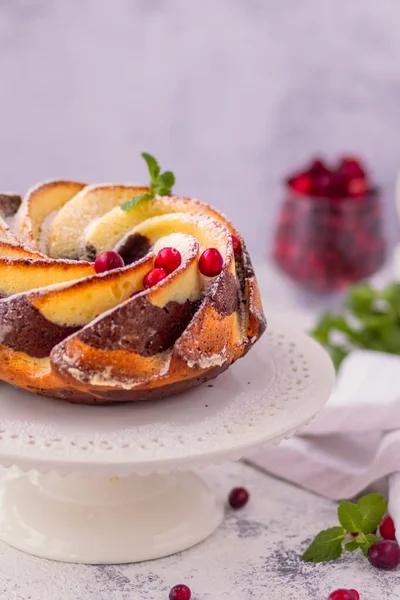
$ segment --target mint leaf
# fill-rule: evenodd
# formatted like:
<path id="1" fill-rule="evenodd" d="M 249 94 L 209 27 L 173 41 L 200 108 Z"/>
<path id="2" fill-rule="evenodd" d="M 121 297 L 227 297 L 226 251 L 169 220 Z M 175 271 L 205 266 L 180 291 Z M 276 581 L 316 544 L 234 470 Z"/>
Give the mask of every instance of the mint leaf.
<path id="1" fill-rule="evenodd" d="M 359 534 L 355 539 L 355 540 L 359 546 L 365 556 L 367 556 L 369 548 L 374 544 L 379 541 L 380 541 L 380 538 L 374 534 L 368 533 L 370 534 Z"/>
<path id="2" fill-rule="evenodd" d="M 327 313 L 322 315 L 311 334 L 327 348 L 337 368 L 352 350 L 360 348 L 400 355 L 400 283 L 396 282 L 389 285 L 384 290 L 377 290 L 368 285 L 363 284 L 351 288 L 341 310 L 337 313 Z"/>
<path id="3" fill-rule="evenodd" d="M 363 531 L 363 514 L 360 510 L 357 505 L 349 501 L 343 501 L 339 503 L 338 511 L 338 515 L 339 521 L 342 526 L 346 531 L 350 533 Z"/>
<path id="4" fill-rule="evenodd" d="M 145 161 L 146 161 L 150 175 L 151 182 L 150 184 L 151 192 L 139 195 L 121 204 L 120 207 L 123 211 L 130 211 L 138 204 L 143 201 L 153 199 L 155 195 L 163 196 L 171 194 L 173 185 L 175 184 L 175 176 L 173 172 L 169 171 L 160 174 L 160 166 L 154 157 L 143 151 L 142 156 Z"/>
<path id="5" fill-rule="evenodd" d="M 341 556 L 343 550 L 342 545 L 346 535 L 345 530 L 341 527 L 336 526 L 322 531 L 315 537 L 313 541 L 304 553 L 301 560 L 308 562 L 326 562 L 337 559 Z"/>
<path id="6" fill-rule="evenodd" d="M 356 551 L 359 547 L 359 543 L 355 539 L 351 541 L 346 543 L 344 547 L 346 551 L 352 552 Z"/>
<path id="7" fill-rule="evenodd" d="M 167 171 L 158 176 L 158 177 L 152 186 L 152 190 L 155 195 L 165 196 L 171 194 L 172 188 L 175 182 L 175 176 L 171 171 Z"/>
<path id="8" fill-rule="evenodd" d="M 123 203 L 120 206 L 121 209 L 126 212 L 131 210 L 141 202 L 145 200 L 149 200 L 153 198 L 153 195 L 150 193 L 144 193 L 139 195 L 138 195 Z"/>
<path id="9" fill-rule="evenodd" d="M 328 313 L 323 313 L 319 319 L 315 328 L 311 331 L 311 335 L 318 341 L 323 344 L 329 344 L 330 333 L 332 329 L 333 321 L 332 316 Z"/>
<path id="10" fill-rule="evenodd" d="M 397 313 L 399 312 L 400 304 L 400 283 L 396 282 L 391 284 L 390 284 L 382 291 L 381 295 L 383 300 L 387 302 L 395 311 Z"/>
<path id="11" fill-rule="evenodd" d="M 330 355 L 333 363 L 336 369 L 337 370 L 344 359 L 349 353 L 350 352 L 342 349 L 343 348 L 333 346 L 330 351 Z"/>
<path id="12" fill-rule="evenodd" d="M 175 176 L 173 172 L 171 171 L 166 171 L 160 175 L 159 179 L 161 179 L 164 185 L 170 189 L 172 188 L 175 183 Z"/>
<path id="13" fill-rule="evenodd" d="M 161 196 L 170 195 L 172 191 L 172 188 L 175 183 L 175 174 L 171 171 L 167 171 L 162 173 L 159 165 L 156 159 L 148 153 L 143 152 L 141 157 L 146 161 L 150 175 L 151 183 L 150 181 L 151 193 L 152 198 L 157 195 Z M 128 209 L 122 209 L 125 210 L 130 210 L 132 206 Z"/>
<path id="14" fill-rule="evenodd" d="M 374 304 L 377 297 L 377 293 L 370 285 L 366 284 L 362 284 L 354 287 L 350 289 L 348 296 L 345 302 L 345 305 L 356 314 L 360 316 L 367 314 L 373 310 Z"/>
<path id="15" fill-rule="evenodd" d="M 357 530 L 366 534 L 369 534 L 375 531 L 378 527 L 387 509 L 387 503 L 383 496 L 376 494 L 370 494 L 365 496 L 364 496 L 358 501 L 357 506 L 362 516 L 362 526 Z"/>
<path id="16" fill-rule="evenodd" d="M 144 160 L 146 161 L 148 168 L 152 184 L 154 180 L 156 180 L 160 173 L 160 167 L 157 161 L 154 157 L 149 154 L 145 152 L 144 151 L 141 155 Z"/>

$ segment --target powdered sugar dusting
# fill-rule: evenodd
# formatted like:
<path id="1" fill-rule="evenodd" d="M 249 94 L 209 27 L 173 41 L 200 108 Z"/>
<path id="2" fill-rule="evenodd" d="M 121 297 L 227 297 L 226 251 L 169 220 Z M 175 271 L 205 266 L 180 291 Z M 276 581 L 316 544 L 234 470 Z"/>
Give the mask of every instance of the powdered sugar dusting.
<path id="1" fill-rule="evenodd" d="M 174 233 L 158 239 L 153 247 L 153 251 L 155 255 L 163 248 L 167 247 L 171 247 L 177 249 L 180 253 L 182 257 L 182 262 L 186 263 L 193 253 L 194 248 L 196 247 L 197 241 L 192 236 L 180 233 Z"/>
<path id="2" fill-rule="evenodd" d="M 43 254 L 47 254 L 48 240 L 52 223 L 60 210 L 57 210 L 52 212 L 45 218 L 43 222 L 40 230 L 39 249 Z"/>
<path id="3" fill-rule="evenodd" d="M 154 244 L 151 250 L 155 255 L 162 247 L 175 247 L 182 254 L 182 265 L 157 286 L 148 293 L 147 301 L 164 310 L 168 314 L 168 301 L 183 304 L 188 301 L 199 303 L 204 308 L 212 295 L 225 293 L 221 278 L 229 273 L 231 278 L 235 275 L 232 241 L 233 226 L 210 206 L 196 200 L 180 197 L 157 197 L 154 212 L 149 204 L 143 214 L 141 222 L 123 237 L 138 234 L 147 239 L 148 245 Z M 58 258 L 67 255 L 71 258 L 92 255 L 84 243 L 84 232 L 105 215 L 118 209 L 121 202 L 132 193 L 132 187 L 144 187 L 118 184 L 99 184 L 87 185 L 70 182 L 79 189 L 61 208 L 53 211 L 40 224 L 39 250 L 44 254 L 49 250 Z M 186 363 L 191 368 L 206 370 L 232 363 L 247 342 L 248 307 L 251 299 L 244 298 L 244 281 L 247 275 L 239 271 L 236 280 L 238 284 L 240 307 L 237 314 L 240 324 L 240 332 L 235 331 L 227 335 L 225 326 L 219 327 L 227 315 L 221 309 L 210 328 L 207 350 L 202 353 L 199 347 Z M 63 358 L 59 354 L 58 359 L 68 367 L 69 373 L 81 383 L 95 387 L 105 387 L 129 389 L 143 383 L 145 388 L 149 380 L 140 380 L 140 373 L 132 374 L 132 380 L 117 377 L 118 365 L 114 365 L 90 374 L 66 353 Z M 209 278 L 199 274 L 196 257 L 207 247 L 215 247 L 221 252 L 224 262 L 222 277 Z M 113 316 L 131 299 L 118 303 L 119 295 L 115 305 L 92 320 L 86 327 L 93 327 L 101 320 L 112 315 L 111 327 L 117 327 L 117 320 Z M 207 331 L 207 322 L 202 322 L 207 312 L 198 309 L 185 331 L 196 349 L 196 339 L 189 337 L 199 324 Z M 163 362 L 161 353 L 156 354 L 161 366 L 152 379 L 168 377 L 172 353 L 168 350 L 168 355 Z M 30 190 L 22 203 L 20 214 L 25 214 L 29 221 L 29 199 L 42 184 Z M 39 295 L 42 290 L 61 289 L 65 286 L 71 286 L 71 282 L 50 285 L 29 291 Z M 158 332 L 149 323 L 147 335 L 155 337 Z M 129 223 L 135 223 L 141 214 L 140 210 Z M 115 237 L 122 236 L 116 224 Z M 260 332 L 262 332 L 263 317 L 260 312 Z M 52 356 L 57 357 L 57 345 Z M 92 248 L 96 256 L 95 243 Z M 88 288 L 88 298 L 92 293 Z M 234 304 L 231 311 L 237 310 Z M 171 376 L 175 373 L 172 367 Z M 219 350 L 225 342 L 223 350 Z M 28 230 L 25 237 L 30 235 Z"/>
<path id="4" fill-rule="evenodd" d="M 208 369 L 214 367 L 221 366 L 227 361 L 227 357 L 226 346 L 221 353 L 217 354 L 213 354 L 209 356 L 204 356 L 195 361 L 191 360 L 188 360 L 187 363 L 190 368 L 197 367 L 204 369 Z"/>
<path id="5" fill-rule="evenodd" d="M 4 343 L 3 342 L 7 336 L 12 330 L 12 326 L 7 324 L 1 323 L 0 324 L 0 343 Z"/>
<path id="6" fill-rule="evenodd" d="M 89 373 L 85 370 L 77 368 L 79 360 L 72 358 L 66 354 L 63 354 L 63 363 L 67 365 L 67 372 L 78 381 L 96 387 L 112 387 L 121 388 L 125 390 L 133 389 L 147 381 L 151 381 L 155 377 L 139 378 L 136 376 L 130 380 L 120 377 L 115 377 L 112 367 L 109 366 L 100 371 L 93 373 Z M 167 375 L 170 364 L 172 355 L 171 349 L 159 354 L 159 357 L 163 358 L 163 364 L 159 371 L 158 376 Z"/>

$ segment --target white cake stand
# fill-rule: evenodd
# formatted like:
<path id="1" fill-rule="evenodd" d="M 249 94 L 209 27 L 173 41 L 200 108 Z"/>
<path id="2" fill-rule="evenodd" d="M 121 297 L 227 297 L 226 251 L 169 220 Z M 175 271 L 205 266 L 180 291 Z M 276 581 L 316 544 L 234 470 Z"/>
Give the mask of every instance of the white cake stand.
<path id="1" fill-rule="evenodd" d="M 37 397 L 5 385 L 0 388 L 0 462 L 3 466 L 0 482 L 0 538 L 12 546 L 35 555 L 62 561 L 94 564 L 136 562 L 165 556 L 185 549 L 207 538 L 223 520 L 224 502 L 216 498 L 201 479 L 189 470 L 211 463 L 240 458 L 263 444 L 278 442 L 294 433 L 320 410 L 329 397 L 334 381 L 334 369 L 325 351 L 306 335 L 278 324 L 273 325 L 247 356 L 216 380 L 196 390 L 166 400 L 101 407 L 79 406 Z"/>

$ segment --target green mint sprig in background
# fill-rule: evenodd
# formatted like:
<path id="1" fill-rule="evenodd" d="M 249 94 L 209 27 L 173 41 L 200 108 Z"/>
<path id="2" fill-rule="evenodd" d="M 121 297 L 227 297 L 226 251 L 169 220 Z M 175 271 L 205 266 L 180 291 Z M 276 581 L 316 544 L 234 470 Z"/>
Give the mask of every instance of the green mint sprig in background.
<path id="1" fill-rule="evenodd" d="M 344 358 L 354 349 L 364 349 L 395 354 L 400 354 L 400 283 L 394 282 L 382 290 L 377 290 L 366 284 L 355 286 L 351 288 L 344 302 L 342 310 L 336 313 L 326 313 L 321 316 L 315 327 L 310 334 L 328 350 L 336 367 L 338 367 Z"/>
<path id="2" fill-rule="evenodd" d="M 156 195 L 161 196 L 171 195 L 172 188 L 175 183 L 175 174 L 171 171 L 166 171 L 162 173 L 159 165 L 156 159 L 148 153 L 143 152 L 141 155 L 147 164 L 150 176 L 150 192 L 138 195 L 120 205 L 120 208 L 124 211 L 129 211 L 142 201 L 153 199 Z"/>
<path id="3" fill-rule="evenodd" d="M 314 539 L 302 556 L 302 560 L 308 562 L 328 562 L 339 558 L 344 551 L 353 552 L 360 549 L 366 556 L 370 547 L 381 539 L 374 534 L 377 529 L 386 511 L 387 502 L 380 494 L 370 494 L 363 497 L 356 503 L 348 501 L 341 501 L 338 507 L 338 517 L 340 525 L 321 531 Z M 356 537 L 346 542 L 349 535 L 357 533 Z"/>

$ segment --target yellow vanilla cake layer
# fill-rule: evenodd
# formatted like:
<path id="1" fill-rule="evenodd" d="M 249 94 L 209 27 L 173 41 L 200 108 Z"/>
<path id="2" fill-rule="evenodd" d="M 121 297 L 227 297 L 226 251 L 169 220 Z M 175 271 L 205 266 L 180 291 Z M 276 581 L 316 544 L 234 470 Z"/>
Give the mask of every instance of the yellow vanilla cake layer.
<path id="1" fill-rule="evenodd" d="M 100 315 L 124 302 L 135 293 L 143 290 L 143 278 L 153 265 L 153 257 L 148 257 L 133 265 L 86 278 L 58 288 L 54 287 L 50 290 L 37 291 L 27 294 L 28 299 L 48 321 L 66 326 L 84 326 Z"/>
<path id="2" fill-rule="evenodd" d="M 98 254 L 106 250 L 114 248 L 123 237 L 130 231 L 147 219 L 158 216 L 171 213 L 182 213 L 189 212 L 195 215 L 202 214 L 213 218 L 227 226 L 231 233 L 234 233 L 233 226 L 217 211 L 209 206 L 199 201 L 188 198 L 180 197 L 157 197 L 153 199 L 142 201 L 128 211 L 124 211 L 118 206 L 107 212 L 101 217 L 95 220 L 87 227 L 84 237 L 85 247 L 95 248 Z"/>
<path id="3" fill-rule="evenodd" d="M 48 217 L 54 212 L 59 210 L 79 192 L 85 187 L 85 184 L 71 181 L 51 181 L 39 185 L 31 189 L 24 198 L 18 210 L 14 221 L 16 232 L 29 244 L 35 248 L 39 248 L 41 231 Z"/>
<path id="4" fill-rule="evenodd" d="M 46 257 L 42 254 L 33 250 L 27 248 L 18 243 L 11 241 L 6 241 L 0 240 L 0 258 L 30 258 L 35 259 L 39 258 L 46 259 Z"/>
<path id="5" fill-rule="evenodd" d="M 37 288 L 44 287 L 57 283 L 61 283 L 90 276 L 94 274 L 94 266 L 89 263 L 76 263 L 68 261 L 52 261 L 48 259 L 42 260 L 35 260 L 28 258 L 0 258 L 0 293 L 4 296 L 8 296 Z"/>
<path id="6" fill-rule="evenodd" d="M 47 241 L 48 253 L 51 257 L 58 258 L 62 257 L 73 258 L 79 257 L 84 240 L 84 230 L 92 221 L 102 216 L 116 206 L 138 195 L 149 191 L 149 187 L 131 186 L 119 186 L 97 185 L 85 187 L 68 202 L 57 214 L 51 224 Z"/>

